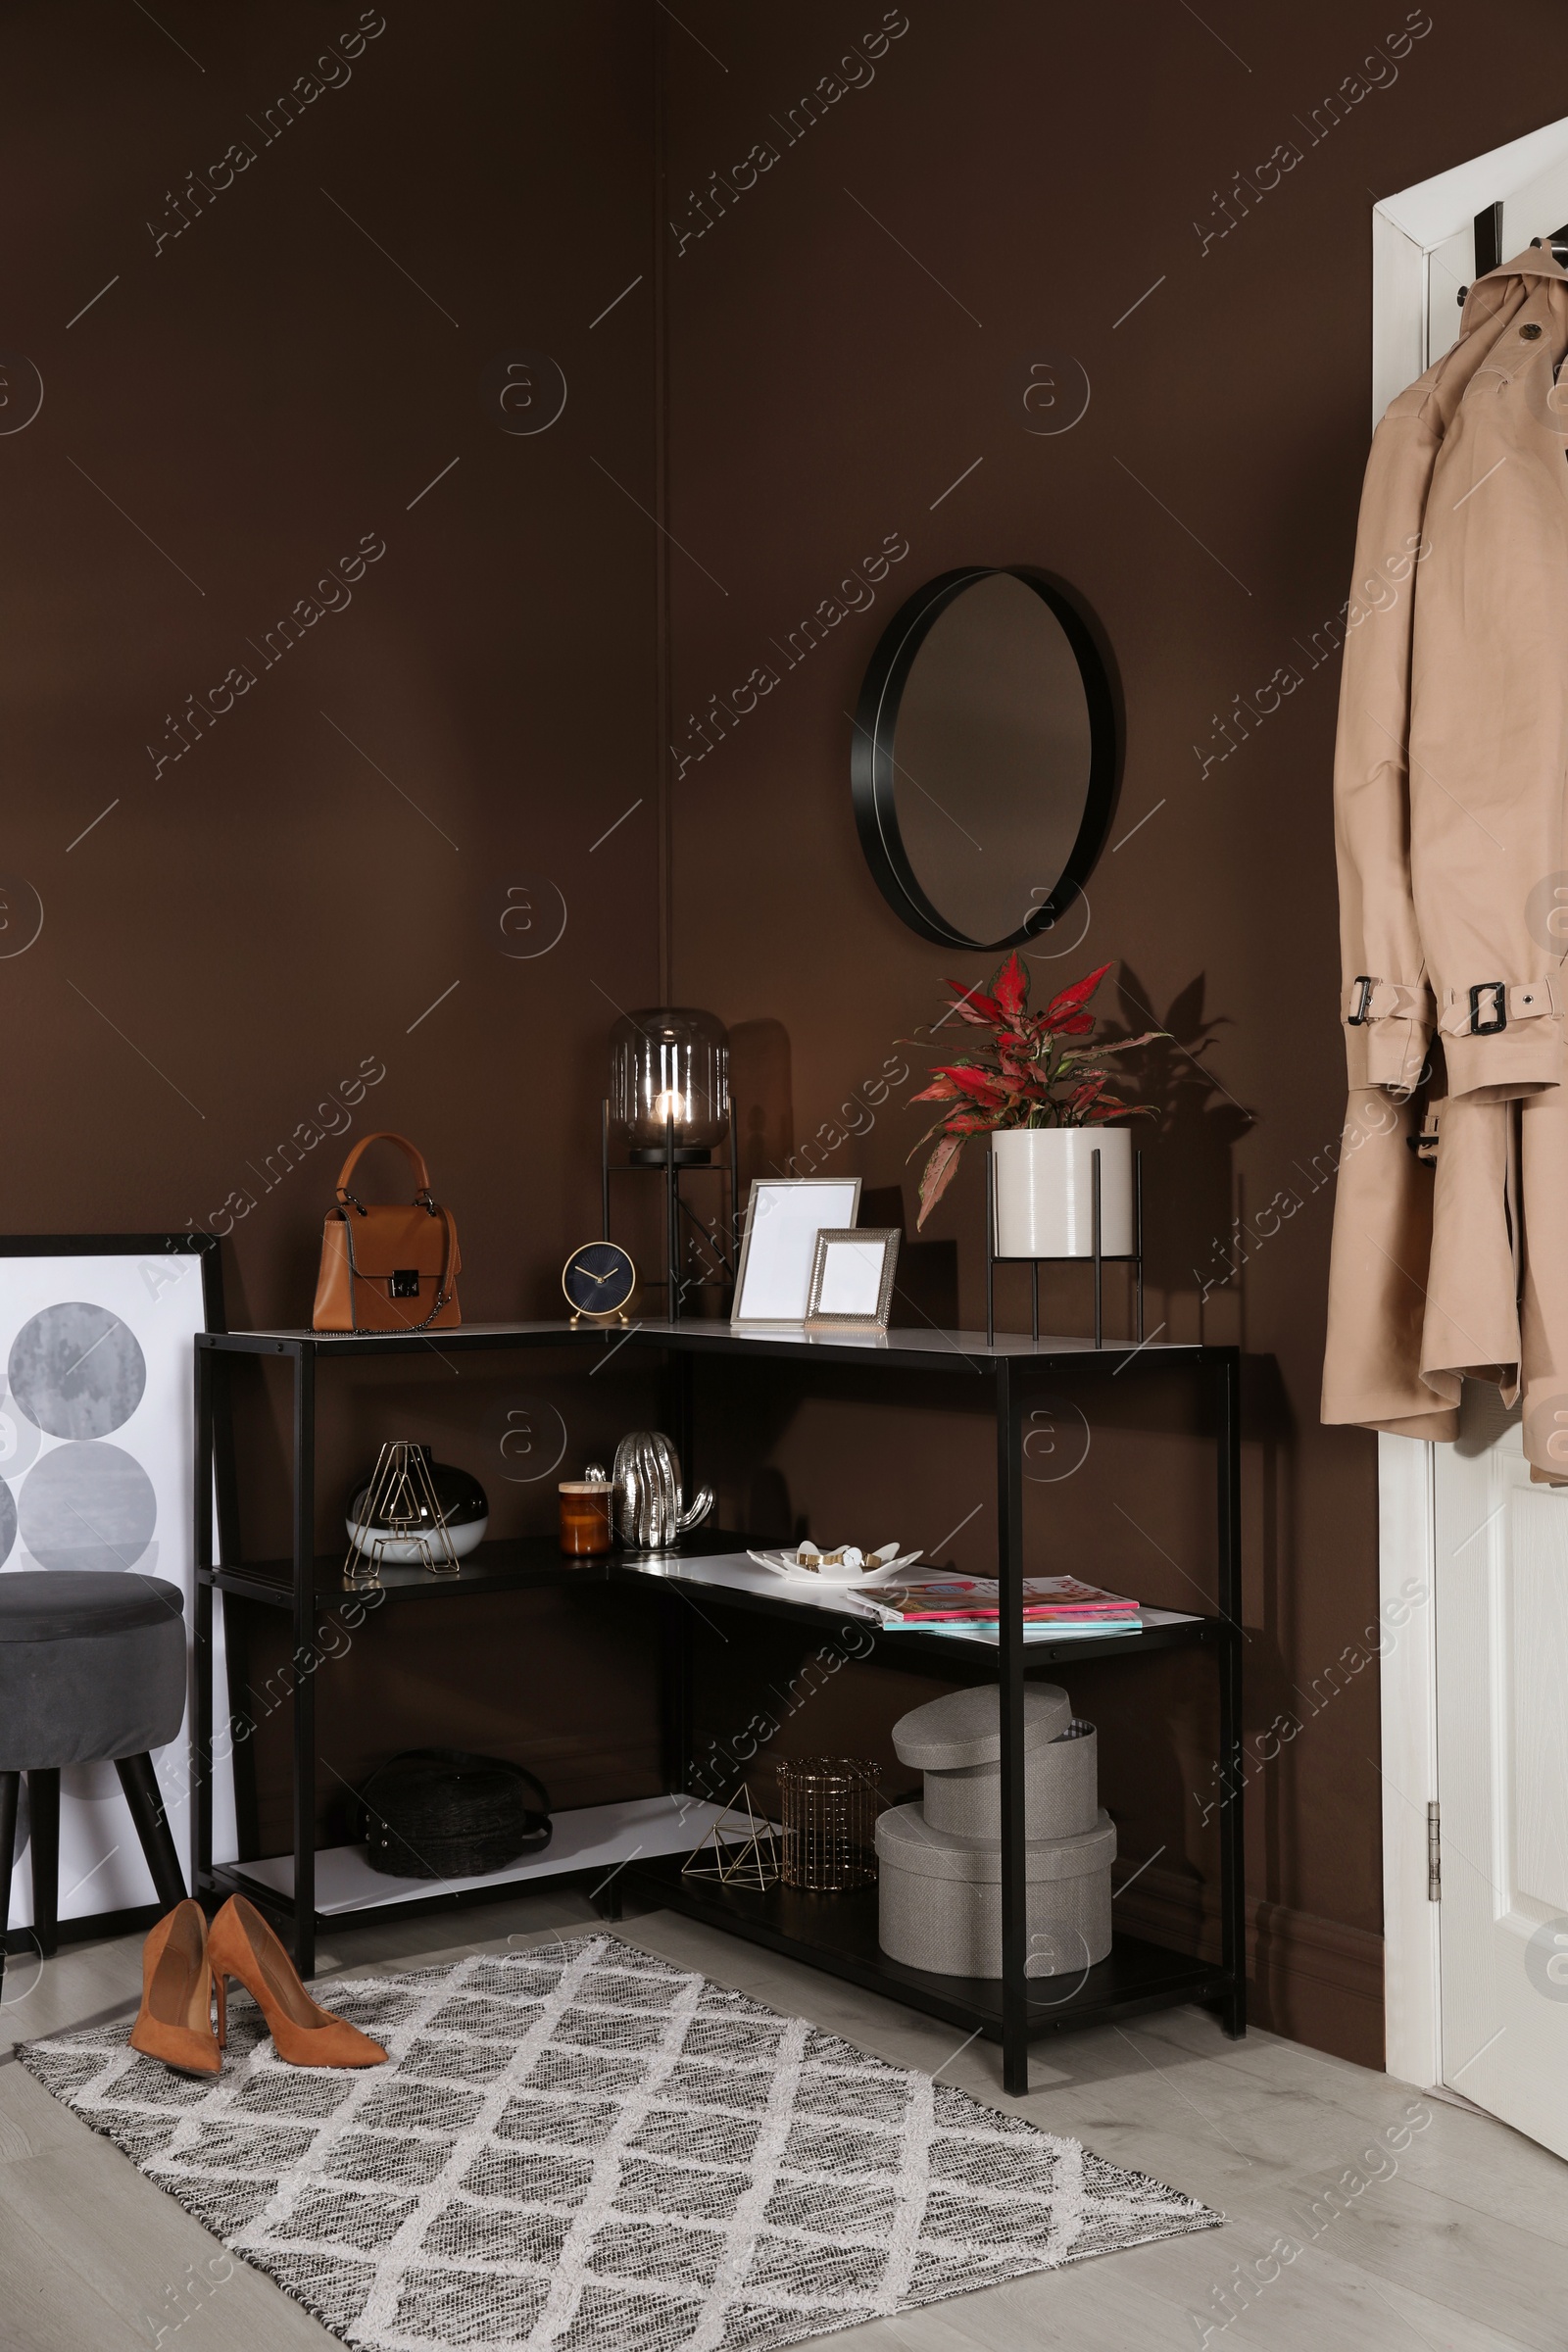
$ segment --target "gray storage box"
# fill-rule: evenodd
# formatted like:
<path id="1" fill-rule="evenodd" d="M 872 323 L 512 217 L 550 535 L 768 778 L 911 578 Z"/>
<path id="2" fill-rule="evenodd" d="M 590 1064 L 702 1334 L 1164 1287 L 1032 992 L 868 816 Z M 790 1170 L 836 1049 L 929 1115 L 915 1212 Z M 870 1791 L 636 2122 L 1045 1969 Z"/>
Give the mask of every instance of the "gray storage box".
<path id="1" fill-rule="evenodd" d="M 1001 1850 L 936 1831 L 915 1803 L 887 1809 L 878 1819 L 876 1839 L 879 1862 L 879 1942 L 886 1955 L 906 1965 L 943 1975 L 998 1980 L 1002 1974 Z M 1029 1977 L 1072 1975 L 1108 1955 L 1112 1941 L 1110 1874 L 1116 1851 L 1116 1830 L 1102 1810 L 1093 1829 L 1073 1838 L 1032 1839 L 1027 1843 Z"/>
<path id="2" fill-rule="evenodd" d="M 956 1837 L 997 1842 L 1001 1835 L 1001 1754 L 1000 1694 L 995 1687 L 980 1686 L 947 1694 L 910 1711 L 893 1727 L 893 1745 L 902 1762 L 924 1771 L 924 1818 L 932 1829 Z M 1098 1740 L 1093 1726 L 1074 1724 L 1066 1691 L 1048 1684 L 1030 1684 L 1024 1692 L 1025 1810 L 1028 1838 L 1075 1837 L 1094 1829 L 1098 1812 Z"/>

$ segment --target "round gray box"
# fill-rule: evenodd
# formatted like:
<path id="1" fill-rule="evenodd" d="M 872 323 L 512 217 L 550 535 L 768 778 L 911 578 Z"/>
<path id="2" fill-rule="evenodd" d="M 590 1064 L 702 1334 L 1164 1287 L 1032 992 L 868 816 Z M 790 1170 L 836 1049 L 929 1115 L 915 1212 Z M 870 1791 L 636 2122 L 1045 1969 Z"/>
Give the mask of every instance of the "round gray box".
<path id="1" fill-rule="evenodd" d="M 930 1973 L 985 1979 L 1002 1977 L 1001 1843 L 988 1847 L 934 1830 L 917 1804 L 890 1808 L 878 1818 L 879 1945 L 890 1958 Z M 1112 1946 L 1110 1871 L 1116 1853 L 1116 1830 L 1102 1810 L 1093 1829 L 1075 1838 L 1031 1839 L 1026 1846 L 1029 1954 L 1025 1972 L 1031 1977 L 1070 1975 L 1105 1957 Z"/>
<path id="2" fill-rule="evenodd" d="M 923 1771 L 956 1770 L 986 1763 L 1001 1765 L 1000 1692 L 995 1685 L 980 1685 L 951 1692 L 925 1703 L 902 1717 L 892 1729 L 893 1744 L 901 1762 Z M 1066 1690 L 1053 1685 L 1030 1683 L 1024 1690 L 1024 1746 L 1026 1752 L 1056 1738 L 1070 1724 L 1072 1711 Z"/>
<path id="3" fill-rule="evenodd" d="M 911 1711 L 893 1727 L 892 1741 L 901 1761 L 924 1771 L 923 1816 L 930 1828 L 952 1836 L 996 1843 L 1001 1838 L 1001 1752 L 1000 1694 L 996 1688 L 981 1686 L 948 1694 Z M 1027 1838 L 1075 1837 L 1094 1829 L 1098 1812 L 1098 1740 L 1094 1726 L 1074 1722 L 1066 1691 L 1050 1685 L 1030 1685 L 1024 1692 L 1024 1787 Z"/>

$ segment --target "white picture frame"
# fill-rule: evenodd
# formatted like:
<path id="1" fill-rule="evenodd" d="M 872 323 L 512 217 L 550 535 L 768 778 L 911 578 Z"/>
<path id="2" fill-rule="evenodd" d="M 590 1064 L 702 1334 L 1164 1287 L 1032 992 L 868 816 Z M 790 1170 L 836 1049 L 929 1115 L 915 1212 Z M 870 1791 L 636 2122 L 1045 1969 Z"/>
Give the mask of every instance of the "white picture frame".
<path id="1" fill-rule="evenodd" d="M 843 1229 L 855 1226 L 859 1207 L 860 1178 L 754 1179 L 746 1207 L 731 1318 L 732 1326 L 805 1325 L 817 1233 L 824 1227 Z"/>
<path id="2" fill-rule="evenodd" d="M 807 1303 L 807 1326 L 837 1331 L 885 1331 L 889 1320 L 901 1236 L 900 1229 L 822 1229 L 817 1232 Z"/>

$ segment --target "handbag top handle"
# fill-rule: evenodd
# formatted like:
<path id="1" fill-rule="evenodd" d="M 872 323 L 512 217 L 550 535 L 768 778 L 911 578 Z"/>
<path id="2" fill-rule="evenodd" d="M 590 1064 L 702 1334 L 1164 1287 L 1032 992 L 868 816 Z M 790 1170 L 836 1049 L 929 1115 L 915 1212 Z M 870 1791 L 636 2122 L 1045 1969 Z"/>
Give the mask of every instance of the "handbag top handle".
<path id="1" fill-rule="evenodd" d="M 407 1138 L 393 1131 L 380 1131 L 364 1137 L 354 1146 L 344 1163 L 336 1186 L 336 1196 L 341 1204 L 364 1208 L 348 1189 L 352 1174 L 362 1156 L 373 1144 L 384 1141 L 397 1146 L 411 1161 L 416 1178 L 416 1202 L 430 1206 L 431 1200 L 427 1167 L 422 1154 Z"/>

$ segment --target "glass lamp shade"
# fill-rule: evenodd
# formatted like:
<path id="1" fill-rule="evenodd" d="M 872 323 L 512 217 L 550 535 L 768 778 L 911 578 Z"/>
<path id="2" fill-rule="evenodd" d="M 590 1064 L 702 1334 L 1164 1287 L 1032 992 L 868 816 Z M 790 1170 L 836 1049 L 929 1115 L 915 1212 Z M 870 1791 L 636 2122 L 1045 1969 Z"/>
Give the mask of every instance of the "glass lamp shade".
<path id="1" fill-rule="evenodd" d="M 637 1010 L 618 1019 L 611 1033 L 611 1100 L 612 1116 L 625 1127 L 629 1156 L 635 1160 L 664 1158 L 671 1120 L 676 1159 L 684 1162 L 707 1161 L 713 1147 L 726 1138 L 729 1124 L 728 1038 L 724 1027 L 712 1014 L 689 1006 Z"/>

